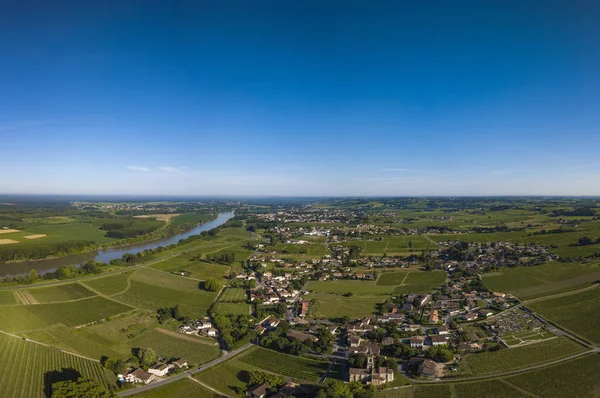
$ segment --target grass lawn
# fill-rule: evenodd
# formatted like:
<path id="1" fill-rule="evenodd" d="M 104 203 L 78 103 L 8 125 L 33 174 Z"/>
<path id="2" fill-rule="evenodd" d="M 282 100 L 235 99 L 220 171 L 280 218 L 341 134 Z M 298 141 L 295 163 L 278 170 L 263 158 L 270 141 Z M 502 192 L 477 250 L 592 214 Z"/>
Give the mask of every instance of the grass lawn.
<path id="1" fill-rule="evenodd" d="M 483 277 L 484 284 L 491 290 L 511 293 L 522 299 L 530 299 L 577 289 L 588 286 L 593 282 L 600 279 L 600 262 L 596 261 L 587 264 L 552 262 L 537 266 L 528 267 L 502 268 L 499 273 L 491 274 Z"/>
<path id="2" fill-rule="evenodd" d="M 141 393 L 133 395 L 137 398 L 210 398 L 217 397 L 219 396 L 201 386 L 200 384 L 189 379 L 184 379 Z"/>
<path id="3" fill-rule="evenodd" d="M 565 398 L 584 397 L 598 397 L 600 390 L 600 355 L 596 354 L 592 354 L 573 360 L 549 367 L 524 373 L 516 376 L 504 378 L 505 381 L 524 390 L 541 397 Z"/>
<path id="4" fill-rule="evenodd" d="M 565 337 L 559 337 L 535 343 L 526 346 L 499 350 L 494 352 L 486 352 L 466 355 L 460 366 L 472 375 L 483 375 L 506 371 L 531 366 L 552 360 L 569 356 L 584 351 L 583 347 L 569 339 Z"/>
<path id="5" fill-rule="evenodd" d="M 137 337 L 130 341 L 130 346 L 140 348 L 149 347 L 154 349 L 158 355 L 167 359 L 184 358 L 191 364 L 199 365 L 210 361 L 219 357 L 221 352 L 218 346 L 212 346 L 198 342 L 194 342 L 189 340 L 165 334 L 152 330 Z"/>
<path id="6" fill-rule="evenodd" d="M 29 289 L 28 292 L 40 303 L 44 303 L 66 301 L 75 300 L 95 296 L 95 294 L 80 284 L 76 283 L 69 284 L 65 284 L 51 287 L 35 288 Z"/>
<path id="7" fill-rule="evenodd" d="M 323 294 L 312 294 L 307 296 L 308 300 L 316 299 L 309 311 L 311 316 L 318 318 L 332 318 L 346 316 L 352 318 L 356 318 L 373 315 L 376 311 L 376 305 L 386 300 L 386 296 L 373 296 L 365 295 L 349 297 L 344 297 L 340 295 Z"/>
<path id="8" fill-rule="evenodd" d="M 280 244 L 276 245 L 271 249 L 273 249 L 284 254 L 306 254 L 312 256 L 322 256 L 331 254 L 325 245 L 321 244 L 312 244 Z"/>
<path id="9" fill-rule="evenodd" d="M 599 314 L 600 302 L 600 288 L 556 298 L 551 298 L 529 304 L 528 307 L 537 312 L 544 317 L 562 326 L 576 334 L 586 339 L 595 343 L 600 343 L 600 318 Z"/>

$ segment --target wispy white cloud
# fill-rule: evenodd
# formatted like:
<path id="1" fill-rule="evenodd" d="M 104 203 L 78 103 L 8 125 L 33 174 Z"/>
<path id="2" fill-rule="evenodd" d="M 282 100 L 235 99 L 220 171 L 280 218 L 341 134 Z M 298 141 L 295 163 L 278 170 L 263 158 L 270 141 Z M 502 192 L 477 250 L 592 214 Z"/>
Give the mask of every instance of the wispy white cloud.
<path id="1" fill-rule="evenodd" d="M 173 173 L 183 171 L 188 168 L 185 166 L 180 167 L 166 166 L 161 166 L 156 168 L 161 171 Z"/>
<path id="2" fill-rule="evenodd" d="M 134 165 L 129 165 L 128 164 L 127 169 L 135 171 L 148 172 L 150 171 L 150 169 L 146 167 L 142 166 Z"/>

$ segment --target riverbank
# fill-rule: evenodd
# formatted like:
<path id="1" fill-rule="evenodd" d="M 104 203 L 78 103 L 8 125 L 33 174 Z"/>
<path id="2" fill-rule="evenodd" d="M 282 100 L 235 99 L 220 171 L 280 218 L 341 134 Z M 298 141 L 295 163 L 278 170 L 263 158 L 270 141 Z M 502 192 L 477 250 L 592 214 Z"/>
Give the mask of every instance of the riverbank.
<path id="1" fill-rule="evenodd" d="M 122 258 L 124 254 L 136 254 L 148 250 L 154 249 L 160 246 L 166 246 L 177 243 L 180 240 L 220 226 L 226 222 L 234 216 L 234 212 L 219 213 L 214 219 L 201 223 L 186 231 L 180 232 L 164 237 L 131 244 L 125 244 L 118 246 L 92 250 L 88 252 L 80 254 L 39 260 L 29 260 L 17 262 L 8 262 L 0 265 L 0 277 L 8 275 L 15 276 L 28 274 L 33 268 L 41 275 L 49 272 L 53 272 L 60 267 L 72 265 L 78 266 L 89 261 L 109 263 L 112 259 L 118 259 Z"/>

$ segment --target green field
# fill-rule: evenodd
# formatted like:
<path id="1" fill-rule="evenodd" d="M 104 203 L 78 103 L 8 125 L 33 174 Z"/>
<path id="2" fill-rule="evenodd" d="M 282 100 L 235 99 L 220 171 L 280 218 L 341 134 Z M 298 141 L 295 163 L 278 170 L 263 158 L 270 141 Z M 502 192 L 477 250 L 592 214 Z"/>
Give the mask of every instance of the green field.
<path id="1" fill-rule="evenodd" d="M 99 363 L 68 354 L 56 349 L 47 347 L 20 339 L 0 334 L 0 375 L 0 397 L 31 397 L 40 398 L 46 396 L 44 392 L 45 382 L 51 385 L 57 378 L 57 372 L 61 372 L 63 368 L 72 368 L 81 375 L 98 381 L 109 387 L 114 381 L 114 376 L 110 376 L 104 371 Z"/>
<path id="2" fill-rule="evenodd" d="M 240 361 L 239 356 L 221 363 L 195 375 L 195 378 L 232 397 L 240 396 L 246 392 L 248 380 L 247 373 L 251 370 L 261 370 L 261 369 Z"/>
<path id="3" fill-rule="evenodd" d="M 600 287 L 595 289 L 582 292 L 561 297 L 547 299 L 528 304 L 530 308 L 549 320 L 594 343 L 600 343 L 600 318 L 599 314 L 600 302 Z"/>
<path id="4" fill-rule="evenodd" d="M 17 304 L 17 300 L 15 296 L 12 291 L 7 290 L 5 291 L 0 291 L 0 305 L 8 305 Z"/>
<path id="5" fill-rule="evenodd" d="M 125 292 L 115 296 L 114 299 L 133 306 L 153 310 L 165 307 L 169 307 L 179 304 L 181 310 L 184 315 L 195 317 L 204 316 L 217 294 L 216 292 L 209 292 L 200 289 L 198 281 L 169 274 L 164 272 L 146 269 L 136 271 L 134 275 L 130 278 L 131 287 Z"/>
<path id="6" fill-rule="evenodd" d="M 34 315 L 49 325 L 61 323 L 67 326 L 73 327 L 86 324 L 125 312 L 132 310 L 132 308 L 123 304 L 112 301 L 98 296 L 71 302 L 34 305 L 24 306 Z"/>
<path id="7" fill-rule="evenodd" d="M 77 283 L 72 283 L 70 284 L 63 284 L 51 287 L 35 288 L 29 289 L 28 292 L 40 303 L 45 303 L 65 301 L 76 300 L 93 296 L 96 294 Z"/>
<path id="8" fill-rule="evenodd" d="M 329 361 L 316 361 L 311 359 L 293 356 L 266 349 L 260 347 L 256 347 L 249 350 L 239 357 L 239 361 L 246 363 L 258 368 L 274 373 L 293 378 L 295 380 L 314 382 L 318 381 L 323 374 L 329 367 Z"/>
<path id="9" fill-rule="evenodd" d="M 340 295 L 320 294 L 312 294 L 307 296 L 307 300 L 315 299 L 315 304 L 312 305 L 309 311 L 310 315 L 317 318 L 332 318 L 346 316 L 353 318 L 358 318 L 373 315 L 377 309 L 377 305 L 385 301 L 386 296 L 374 296 L 364 295 L 349 297 L 344 297 Z"/>
<path id="10" fill-rule="evenodd" d="M 191 364 L 199 365 L 210 361 L 219 357 L 221 352 L 218 346 L 212 346 L 198 342 L 190 341 L 186 339 L 163 334 L 157 331 L 153 330 L 133 339 L 130 343 L 132 346 L 140 348 L 149 347 L 154 349 L 158 355 L 163 357 L 168 360 L 178 358 L 185 358 Z"/>
<path id="11" fill-rule="evenodd" d="M 426 238 L 422 236 L 386 236 L 381 238 L 381 240 L 360 240 L 348 242 L 344 242 L 336 245 L 343 246 L 359 246 L 363 248 L 361 255 L 382 255 L 385 253 L 388 255 L 401 255 L 408 254 L 411 252 L 420 252 L 426 250 L 436 249 L 437 245 L 431 242 Z M 409 248 L 409 242 L 412 242 L 412 248 Z"/>
<path id="12" fill-rule="evenodd" d="M 206 389 L 197 383 L 189 379 L 184 379 L 141 393 L 133 395 L 137 398 L 215 398 L 219 396 Z"/>
<path id="13" fill-rule="evenodd" d="M 237 303 L 217 302 L 212 308 L 212 312 L 219 315 L 224 314 L 247 315 L 250 313 L 250 305 L 246 303 Z"/>
<path id="14" fill-rule="evenodd" d="M 105 295 L 110 296 L 114 295 L 121 292 L 125 291 L 129 286 L 128 278 L 131 276 L 132 272 L 127 272 L 119 274 L 85 281 L 84 284 L 89 287 Z"/>
<path id="15" fill-rule="evenodd" d="M 274 246 L 273 249 L 284 254 L 305 254 L 311 256 L 322 256 L 331 254 L 325 245 L 321 244 L 312 244 L 279 244 Z"/>
<path id="16" fill-rule="evenodd" d="M 47 326 L 47 324 L 27 309 L 32 306 L 17 305 L 19 306 L 4 306 L 0 312 L 0 330 L 11 332 L 15 332 L 25 330 L 30 330 L 41 329 Z"/>
<path id="17" fill-rule="evenodd" d="M 600 262 L 595 261 L 586 264 L 572 263 L 552 262 L 537 266 L 528 267 L 502 268 L 499 273 L 484 275 L 483 280 L 485 284 L 490 290 L 511 293 L 522 299 L 530 299 L 577 289 L 588 286 L 593 282 L 600 279 Z"/>
<path id="18" fill-rule="evenodd" d="M 2 234 L 2 238 L 15 240 L 28 245 L 34 245 L 40 243 L 57 243 L 72 240 L 92 240 L 99 244 L 107 243 L 116 241 L 117 239 L 106 237 L 105 235 L 107 231 L 102 230 L 96 225 L 90 223 L 78 222 L 61 224 L 51 224 L 32 226 L 18 232 L 6 234 Z M 33 235 L 44 234 L 48 236 L 34 239 L 26 239 L 25 236 Z"/>
<path id="19" fill-rule="evenodd" d="M 587 398 L 597 398 L 600 394 L 600 355 L 596 354 L 586 355 L 586 356 L 549 367 L 524 373 L 516 376 L 505 378 L 505 381 L 524 390 L 541 397 L 566 398 Z"/>
<path id="20" fill-rule="evenodd" d="M 307 285 L 306 290 L 317 293 L 344 294 L 350 292 L 357 295 L 368 294 L 374 295 L 381 294 L 381 295 L 386 294 L 388 295 L 394 292 L 394 287 L 386 286 L 378 286 L 372 281 L 350 280 L 335 280 L 331 281 L 310 281 Z"/>
<path id="21" fill-rule="evenodd" d="M 457 383 L 452 385 L 454 392 L 454 398 L 477 398 L 481 397 L 490 398 L 505 398 L 509 397 L 514 398 L 526 398 L 530 396 L 505 383 L 499 380 L 484 380 L 472 383 Z"/>
<path id="22" fill-rule="evenodd" d="M 246 289 L 238 288 L 226 288 L 222 293 L 218 301 L 227 302 L 246 302 L 247 296 Z"/>
<path id="23" fill-rule="evenodd" d="M 534 365 L 569 356 L 584 351 L 583 347 L 569 339 L 565 337 L 559 337 L 547 340 L 520 347 L 505 349 L 493 352 L 485 352 L 466 355 L 461 364 L 461 368 L 473 375 L 484 375 L 517 369 Z"/>

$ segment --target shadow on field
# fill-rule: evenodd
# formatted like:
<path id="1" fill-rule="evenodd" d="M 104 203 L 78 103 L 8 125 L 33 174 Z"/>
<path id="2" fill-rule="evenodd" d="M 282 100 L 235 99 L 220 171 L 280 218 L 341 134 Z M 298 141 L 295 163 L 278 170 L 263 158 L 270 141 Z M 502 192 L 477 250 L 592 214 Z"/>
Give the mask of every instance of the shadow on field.
<path id="1" fill-rule="evenodd" d="M 44 375 L 44 387 L 45 397 L 50 398 L 52 395 L 52 384 L 62 381 L 75 381 L 82 376 L 76 369 L 72 368 L 62 368 L 62 371 L 55 370 L 46 372 Z"/>

